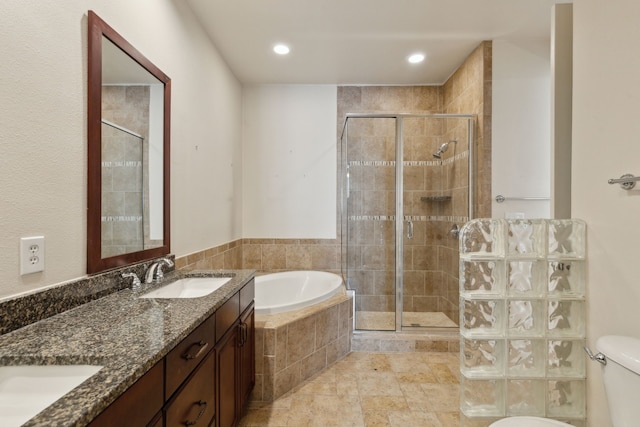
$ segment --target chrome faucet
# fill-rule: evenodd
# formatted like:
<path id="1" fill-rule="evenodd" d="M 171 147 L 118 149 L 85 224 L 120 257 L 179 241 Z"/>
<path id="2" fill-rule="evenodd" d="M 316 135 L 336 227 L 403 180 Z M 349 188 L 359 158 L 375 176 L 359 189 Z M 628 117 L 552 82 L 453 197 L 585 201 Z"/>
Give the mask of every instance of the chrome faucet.
<path id="1" fill-rule="evenodd" d="M 147 270 L 145 274 L 145 283 L 149 284 L 154 282 L 158 283 L 162 281 L 164 277 L 162 266 L 165 265 L 170 268 L 174 266 L 174 263 L 168 258 L 163 258 L 151 264 Z"/>

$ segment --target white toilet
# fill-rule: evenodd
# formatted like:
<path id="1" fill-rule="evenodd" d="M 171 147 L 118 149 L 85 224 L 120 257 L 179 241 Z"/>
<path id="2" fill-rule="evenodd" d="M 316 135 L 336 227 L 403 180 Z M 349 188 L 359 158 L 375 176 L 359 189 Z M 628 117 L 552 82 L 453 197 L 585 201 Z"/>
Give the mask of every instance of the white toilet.
<path id="1" fill-rule="evenodd" d="M 609 335 L 598 338 L 596 345 L 597 349 L 600 353 L 594 358 L 599 361 L 605 360 L 607 364 L 603 364 L 603 378 L 613 427 L 634 427 L 640 425 L 640 407 L 638 399 L 640 395 L 640 339 L 629 337 Z M 571 427 L 568 424 L 554 420 L 535 417 L 510 417 L 492 423 L 490 427 Z"/>
<path id="2" fill-rule="evenodd" d="M 490 425 L 490 427 L 568 427 L 573 427 L 566 423 L 554 420 L 535 417 L 521 416 L 516 417 L 512 417 L 503 419 L 495 422 Z"/>

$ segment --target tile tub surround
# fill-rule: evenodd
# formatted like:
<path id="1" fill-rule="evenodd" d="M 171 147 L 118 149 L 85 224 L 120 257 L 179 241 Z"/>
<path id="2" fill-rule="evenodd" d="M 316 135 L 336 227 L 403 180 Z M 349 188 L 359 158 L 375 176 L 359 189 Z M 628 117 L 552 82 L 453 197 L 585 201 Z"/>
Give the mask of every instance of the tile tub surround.
<path id="1" fill-rule="evenodd" d="M 228 243 L 176 258 L 176 269 L 182 270 L 201 269 L 254 269 L 264 273 L 298 270 L 317 270 L 340 273 L 340 241 L 335 239 L 240 239 Z"/>
<path id="2" fill-rule="evenodd" d="M 143 281 L 145 271 L 156 260 L 150 260 L 144 262 L 63 283 L 51 288 L 13 297 L 0 302 L 0 335 L 4 334 L 79 306 L 127 288 L 131 285 L 131 279 L 122 279 L 121 274 L 134 272 Z M 165 267 L 162 269 L 166 274 L 174 269 Z M 171 255 L 166 257 L 173 260 L 175 256 Z"/>
<path id="3" fill-rule="evenodd" d="M 272 401 L 344 356 L 350 351 L 350 341 L 353 323 L 352 298 L 344 292 L 318 304 L 298 310 L 271 315 L 256 315 L 255 325 L 256 329 L 256 384 L 251 399 L 255 401 Z"/>
<path id="4" fill-rule="evenodd" d="M 95 364 L 104 366 L 100 371 L 28 422 L 25 426 L 83 426 L 94 418 L 159 361 L 201 323 L 217 310 L 228 299 L 254 277 L 256 271 L 250 270 L 201 272 L 205 274 L 235 275 L 230 281 L 214 292 L 204 297 L 166 300 L 158 299 L 143 299 L 138 296 L 183 276 L 180 272 L 168 274 L 162 284 L 143 285 L 142 290 L 137 292 L 126 289 L 21 328 L 0 337 L 0 363 L 6 365 L 29 364 Z"/>

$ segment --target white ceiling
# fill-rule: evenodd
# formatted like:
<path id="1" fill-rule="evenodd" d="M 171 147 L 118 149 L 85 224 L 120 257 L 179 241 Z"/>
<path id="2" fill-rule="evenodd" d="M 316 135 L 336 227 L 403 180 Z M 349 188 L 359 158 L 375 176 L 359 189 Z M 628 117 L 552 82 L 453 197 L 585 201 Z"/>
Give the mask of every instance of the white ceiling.
<path id="1" fill-rule="evenodd" d="M 565 0 L 201 0 L 186 0 L 239 80 L 244 83 L 317 84 L 442 84 L 482 40 L 529 38 L 549 38 L 552 4 L 571 2 Z M 272 47 L 277 43 L 287 43 L 291 48 L 291 53 L 284 57 L 273 54 Z M 415 65 L 407 64 L 406 57 L 415 52 L 423 52 L 427 58 L 423 63 Z"/>

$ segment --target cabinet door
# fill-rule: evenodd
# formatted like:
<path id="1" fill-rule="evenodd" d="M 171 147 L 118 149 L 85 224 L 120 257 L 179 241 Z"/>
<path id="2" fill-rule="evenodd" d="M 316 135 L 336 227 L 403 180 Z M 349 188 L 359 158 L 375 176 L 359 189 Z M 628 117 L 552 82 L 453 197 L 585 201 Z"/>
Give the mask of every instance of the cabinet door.
<path id="1" fill-rule="evenodd" d="M 160 361 L 126 391 L 114 402 L 89 424 L 90 427 L 117 427 L 126 425 L 132 427 L 143 427 L 148 425 L 161 408 L 163 403 L 163 399 L 164 361 Z"/>
<path id="2" fill-rule="evenodd" d="M 239 353 L 239 383 L 238 414 L 241 416 L 255 383 L 255 311 L 252 304 L 245 312 L 241 318 L 239 330 L 241 334 Z"/>
<path id="3" fill-rule="evenodd" d="M 236 323 L 223 337 L 216 346 L 216 379 L 217 385 L 216 392 L 218 399 L 218 404 L 216 414 L 216 427 L 232 427 L 236 425 L 238 421 L 237 412 L 238 381 L 237 376 L 238 356 L 238 328 Z"/>

